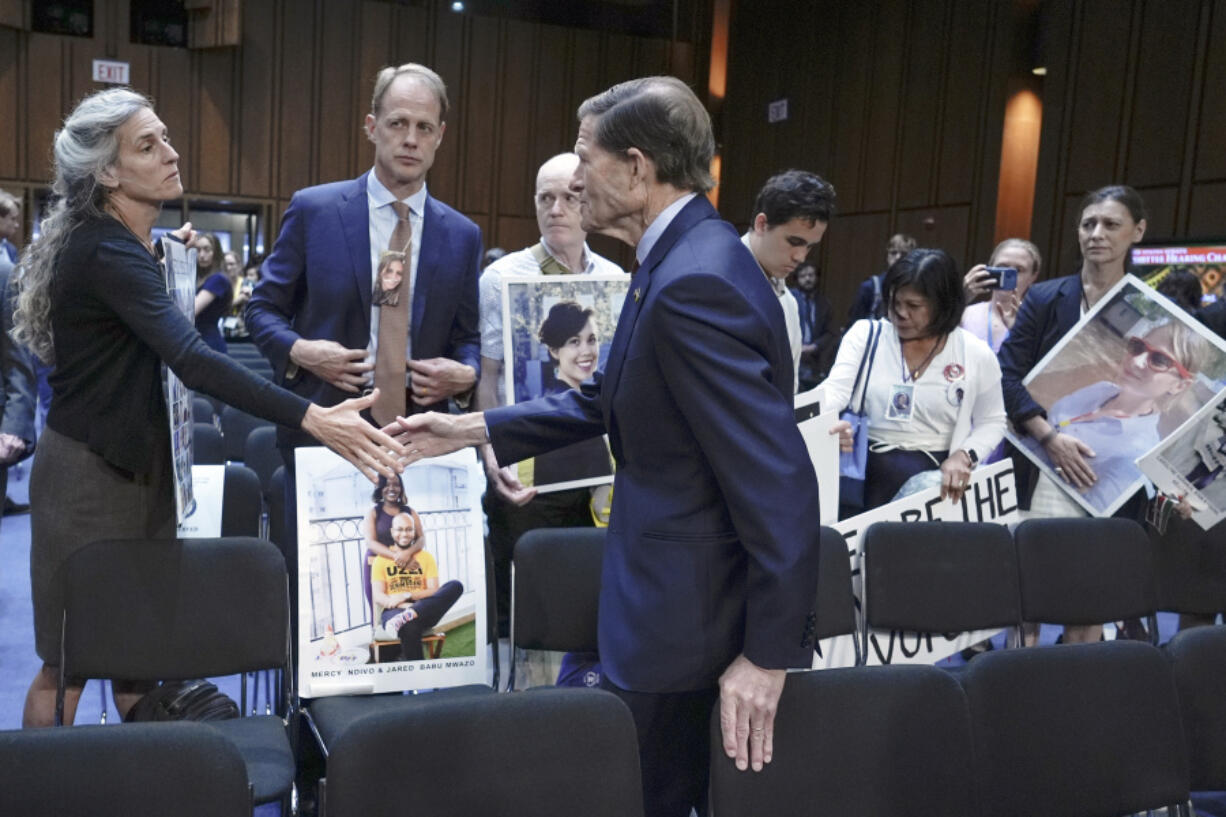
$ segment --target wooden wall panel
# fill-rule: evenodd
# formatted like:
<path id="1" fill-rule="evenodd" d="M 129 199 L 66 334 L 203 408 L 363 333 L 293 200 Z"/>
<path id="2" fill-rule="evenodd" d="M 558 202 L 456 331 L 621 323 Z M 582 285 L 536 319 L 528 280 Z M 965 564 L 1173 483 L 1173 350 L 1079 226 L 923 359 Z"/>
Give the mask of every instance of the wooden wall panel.
<path id="1" fill-rule="evenodd" d="M 312 176 L 312 157 L 313 128 L 308 124 L 317 122 L 317 95 L 313 80 L 315 73 L 316 18 L 314 13 L 298 8 L 289 13 L 282 13 L 280 20 L 280 66 L 277 114 L 274 148 L 278 155 L 277 196 L 288 199 L 295 191 L 316 181 Z"/>
<path id="2" fill-rule="evenodd" d="M 885 263 L 884 248 L 891 231 L 892 223 L 890 213 L 847 214 L 839 216 L 827 232 L 822 244 L 823 256 L 820 285 L 823 292 L 832 302 L 837 320 L 842 323 L 849 310 L 859 284 L 868 277 L 882 271 Z"/>
<path id="3" fill-rule="evenodd" d="M 879 0 L 858 4 L 816 0 L 803 16 L 784 0 L 763 0 L 763 4 L 738 4 L 731 32 L 728 98 L 721 121 L 721 137 L 725 145 L 720 211 L 737 225 L 748 224 L 753 194 L 771 172 L 789 166 L 811 170 L 832 181 L 839 195 L 838 212 L 814 258 L 823 267 L 821 286 L 841 317 L 860 282 L 883 268 L 885 240 L 897 230 L 913 233 L 922 245 L 941 247 L 960 260 L 986 256 L 991 248 L 1004 104 L 1004 76 L 1018 69 L 1005 45 L 1017 37 L 1013 15 L 998 13 L 996 0 Z M 760 124 L 768 101 L 787 96 L 794 119 L 774 126 Z"/>
<path id="4" fill-rule="evenodd" d="M 461 168 L 462 185 L 459 206 L 467 213 L 491 213 L 496 175 L 500 169 L 495 160 L 497 149 L 494 124 L 498 121 L 499 111 L 502 105 L 502 67 L 499 62 L 500 44 L 500 21 L 489 18 L 474 18 L 469 23 L 469 58 L 466 65 L 467 74 L 463 99 L 461 103 L 467 123 L 463 138 L 463 164 Z M 522 83 L 531 74 L 517 72 L 517 77 Z"/>
<path id="5" fill-rule="evenodd" d="M 1200 110 L 1198 141 L 1200 148 L 1195 154 L 1195 173 L 1198 178 L 1226 179 L 1226 151 L 1223 147 L 1223 136 L 1226 132 L 1226 49 L 1219 46 L 1226 41 L 1226 0 L 1216 0 L 1211 6 L 1212 13 L 1209 40 L 1218 46 L 1209 48 L 1205 62 L 1204 93 Z"/>
<path id="6" fill-rule="evenodd" d="M 229 49 L 213 49 L 196 53 L 199 89 L 189 100 L 196 117 L 194 136 L 191 147 L 193 157 L 192 170 L 193 188 L 209 194 L 223 195 L 233 188 L 231 184 L 233 117 L 235 54 Z"/>
<path id="7" fill-rule="evenodd" d="M 431 194 L 458 207 L 464 207 L 459 201 L 461 188 L 460 174 L 468 138 L 469 107 L 467 102 L 469 71 L 465 58 L 470 42 L 465 35 L 465 21 L 461 15 L 431 12 L 427 23 L 433 35 L 425 47 L 430 60 L 425 63 L 438 72 L 447 84 L 450 104 L 444 140 L 436 154 L 435 162 L 429 176 L 428 184 Z"/>
<path id="8" fill-rule="evenodd" d="M 69 107 L 63 68 L 66 61 L 66 47 L 63 39 L 52 35 L 30 34 L 28 38 L 27 53 L 30 83 L 38 89 L 28 94 L 25 125 L 29 146 L 24 177 L 31 181 L 45 182 L 51 179 L 51 148 L 53 136 Z"/>
<path id="9" fill-rule="evenodd" d="M 234 125 L 239 141 L 238 160 L 239 167 L 238 192 L 241 196 L 268 197 L 273 196 L 273 113 L 275 109 L 275 40 L 267 34 L 276 29 L 276 12 L 273 0 L 244 0 L 242 31 L 247 32 L 239 57 L 240 91 L 238 95 L 238 120 Z"/>
<path id="10" fill-rule="evenodd" d="M 897 44 L 904 42 L 905 19 L 904 15 L 886 13 L 875 18 L 873 28 L 871 81 L 874 92 L 869 96 L 864 149 L 873 160 L 863 162 L 861 175 L 862 195 L 861 206 L 868 210 L 888 209 L 892 206 L 900 123 L 899 106 L 904 83 L 902 57 L 905 48 L 899 48 Z"/>
<path id="11" fill-rule="evenodd" d="M 1226 239 L 1226 181 L 1203 183 L 1194 187 L 1192 192 L 1189 222 L 1187 228 L 1187 235 L 1195 237 Z"/>
<path id="12" fill-rule="evenodd" d="M 965 269 L 972 265 L 966 249 L 969 237 L 970 205 L 944 207 L 925 208 L 898 212 L 895 230 L 914 236 L 919 246 L 944 249 Z M 883 257 L 887 237 L 881 240 L 879 251 Z"/>
<path id="13" fill-rule="evenodd" d="M 25 175 L 20 168 L 19 139 L 24 129 L 21 111 L 23 105 L 18 92 L 25 89 L 21 72 L 22 62 L 19 48 L 24 42 L 16 30 L 0 27 L 0 178 L 15 178 Z"/>
<path id="14" fill-rule="evenodd" d="M 1130 42 L 1131 18 L 1116 0 L 1087 0 L 1082 3 L 1080 49 L 1073 67 L 1077 91 L 1075 102 L 1071 107 L 1072 131 L 1067 151 L 1078 160 L 1069 164 L 1068 187 L 1088 190 L 1106 183 L 1116 176 L 1118 130 L 1104 127 L 1105 123 L 1122 123 L 1128 74 L 1127 65 Z"/>
<path id="15" fill-rule="evenodd" d="M 940 100 L 945 52 L 925 45 L 942 41 L 948 4 L 939 1 L 912 15 L 908 22 L 908 29 L 914 32 L 906 58 L 906 86 L 899 103 L 900 113 L 897 206 L 903 208 L 923 206 L 930 201 L 930 192 L 938 151 L 938 124 L 942 116 L 942 106 L 933 100 Z M 950 100 L 952 108 L 956 101 Z"/>
<path id="16" fill-rule="evenodd" d="M 360 29 L 361 7 L 346 0 L 324 0 L 321 11 L 319 43 L 316 52 L 318 129 L 315 180 L 332 180 L 351 176 L 351 158 L 363 116 L 368 106 L 361 104 L 358 93 L 360 86 L 371 87 L 371 81 L 359 82 L 357 75 L 360 64 L 352 32 Z"/>
<path id="17" fill-rule="evenodd" d="M 1198 16 L 1194 13 L 1171 13 L 1170 3 L 1150 2 L 1144 4 L 1139 52 L 1136 56 L 1136 87 L 1129 129 L 1125 175 L 1137 187 L 1179 183 L 1192 89 L 1189 80 L 1193 71 Z M 1154 115 L 1160 111 L 1166 115 Z"/>
<path id="18" fill-rule="evenodd" d="M 1177 234 L 1177 217 L 1179 188 L 1176 184 L 1153 187 L 1146 187 L 1138 184 L 1137 189 L 1145 200 L 1149 214 L 1147 221 L 1147 233 L 1153 237 L 1169 237 Z"/>
<path id="19" fill-rule="evenodd" d="M 535 68 L 534 91 L 531 107 L 520 113 L 531 118 L 532 134 L 527 151 L 527 181 L 529 196 L 523 201 L 510 200 L 505 196 L 501 197 L 499 204 L 501 211 L 533 216 L 534 211 L 530 195 L 535 192 L 535 173 L 540 164 L 555 154 L 572 151 L 577 133 L 576 112 L 577 104 L 570 104 L 570 89 L 574 82 L 573 76 L 557 70 L 557 66 L 570 64 L 572 41 L 568 31 L 556 26 L 540 26 L 537 43 L 538 55 Z"/>
<path id="20" fill-rule="evenodd" d="M 497 194 L 497 213 L 521 215 L 531 215 L 531 202 L 524 196 L 525 191 L 533 189 L 538 162 L 534 160 L 536 152 L 532 147 L 536 122 L 531 113 L 539 88 L 536 82 L 539 27 L 516 21 L 507 21 L 503 39 L 504 52 L 503 63 L 498 72 L 501 80 L 498 90 L 500 123 L 496 165 L 499 170 Z M 502 242 L 501 223 L 499 219 L 498 240 Z M 485 117 L 492 120 L 492 110 Z"/>
<path id="21" fill-rule="evenodd" d="M 1149 211 L 1148 239 L 1226 235 L 1226 204 L 1222 182 L 1226 180 L 1226 152 L 1222 148 L 1221 128 L 1226 127 L 1226 64 L 1213 38 L 1226 36 L 1226 3 L 1221 0 L 1190 0 L 1176 5 L 1148 0 L 1121 2 L 1079 1 L 1048 5 L 1044 19 L 1048 74 L 1044 89 L 1044 120 L 1034 212 L 1034 239 L 1046 256 L 1060 262 L 1046 265 L 1050 274 L 1069 274 L 1079 265 L 1075 226 L 1077 204 L 1086 191 L 1111 183 L 1131 184 L 1143 194 Z"/>
<path id="22" fill-rule="evenodd" d="M 513 250 L 533 245 L 539 240 L 540 235 L 537 223 L 534 217 L 501 216 L 497 221 L 495 230 L 493 234 L 497 236 L 497 242 L 487 241 L 487 249 L 494 246 L 498 246 Z"/>
<path id="23" fill-rule="evenodd" d="M 0 178 L 15 186 L 38 186 L 50 178 L 46 160 L 52 134 L 75 99 L 98 88 L 90 79 L 91 60 L 106 57 L 129 61 L 134 87 L 153 96 L 179 150 L 188 196 L 230 199 L 265 205 L 273 216 L 266 241 L 272 241 L 291 195 L 309 185 L 356 176 L 371 167 L 374 152 L 362 129 L 376 72 L 384 66 L 416 61 L 436 69 L 446 82 L 451 102 L 444 137 L 428 180 L 431 194 L 468 213 L 486 232 L 486 243 L 517 249 L 536 240 L 533 194 L 536 169 L 543 160 L 574 146 L 577 104 L 612 83 L 647 73 L 673 72 L 701 88 L 706 83 L 705 43 L 672 44 L 663 40 L 453 13 L 445 0 L 406 4 L 375 0 L 241 0 L 241 45 L 199 50 L 134 45 L 128 42 L 128 0 L 95 0 L 95 37 L 86 40 L 0 29 Z M 604 250 L 619 261 L 629 253 L 618 242 L 608 242 Z"/>
<path id="24" fill-rule="evenodd" d="M 1002 67 L 992 63 L 993 26 L 1007 27 L 995 17 L 998 4 L 980 4 L 953 2 L 946 41 L 959 43 L 957 48 L 949 48 L 943 74 L 946 83 L 937 97 L 940 115 L 936 149 L 939 165 L 936 169 L 936 201 L 945 204 L 971 201 L 977 196 L 976 179 L 980 174 L 996 177 L 1004 110 L 1003 89 L 991 80 Z M 997 118 L 984 120 L 984 109 L 997 111 Z"/>
<path id="25" fill-rule="evenodd" d="M 865 200 L 861 172 L 867 135 L 867 100 L 870 95 L 870 80 L 873 54 L 868 46 L 873 28 L 873 16 L 869 7 L 858 7 L 853 4 L 838 4 L 828 10 L 838 15 L 839 30 L 844 35 L 841 39 L 838 80 L 833 103 L 839 125 L 834 138 L 833 162 L 827 173 L 837 188 L 841 186 L 845 211 L 857 211 L 870 208 Z M 742 72 L 754 70 L 747 61 L 733 66 L 730 83 Z"/>

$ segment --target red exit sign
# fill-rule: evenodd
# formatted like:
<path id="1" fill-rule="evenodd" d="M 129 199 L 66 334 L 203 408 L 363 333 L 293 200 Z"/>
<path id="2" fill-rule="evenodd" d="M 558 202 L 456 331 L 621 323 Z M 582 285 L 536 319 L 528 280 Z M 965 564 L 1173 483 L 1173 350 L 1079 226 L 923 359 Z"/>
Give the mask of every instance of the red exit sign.
<path id="1" fill-rule="evenodd" d="M 96 82 L 125 85 L 130 84 L 130 66 L 128 62 L 95 59 L 92 64 L 93 68 L 92 79 Z"/>

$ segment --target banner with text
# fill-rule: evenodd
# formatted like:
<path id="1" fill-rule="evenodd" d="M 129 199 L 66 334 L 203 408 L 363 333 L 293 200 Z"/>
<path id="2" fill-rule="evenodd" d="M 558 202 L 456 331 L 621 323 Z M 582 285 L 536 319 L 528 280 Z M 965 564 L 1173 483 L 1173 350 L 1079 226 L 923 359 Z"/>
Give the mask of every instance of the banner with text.
<path id="1" fill-rule="evenodd" d="M 970 484 L 959 502 L 941 501 L 939 487 L 919 492 L 856 516 L 829 525 L 846 538 L 853 569 L 853 581 L 857 607 L 861 600 L 860 537 L 868 527 L 877 522 L 910 522 L 921 523 L 930 521 L 1014 523 L 1018 521 L 1018 506 L 1012 462 L 1004 460 L 972 470 Z M 875 630 L 869 633 L 868 664 L 933 664 L 1000 631 L 991 630 L 952 634 L 925 633 Z M 854 635 L 821 640 L 813 668 L 853 667 L 855 661 Z"/>

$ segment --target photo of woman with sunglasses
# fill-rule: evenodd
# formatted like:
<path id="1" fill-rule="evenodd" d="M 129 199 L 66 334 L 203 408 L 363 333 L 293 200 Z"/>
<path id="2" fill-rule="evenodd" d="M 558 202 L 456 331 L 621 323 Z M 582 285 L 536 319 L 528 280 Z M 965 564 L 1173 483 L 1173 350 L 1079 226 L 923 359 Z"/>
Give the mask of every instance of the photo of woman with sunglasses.
<path id="1" fill-rule="evenodd" d="M 1141 475 L 1134 461 L 1158 444 L 1164 436 L 1161 425 L 1164 410 L 1195 383 L 1196 375 L 1212 353 L 1209 343 L 1179 320 L 1169 320 L 1149 325 L 1142 334 L 1129 334 L 1122 339 L 1123 350 L 1114 370 L 1099 370 L 1110 379 L 1102 379 L 1064 395 L 1051 404 L 1046 419 L 1057 432 L 1071 436 L 1094 453 L 1085 460 L 1089 474 L 1069 475 L 1081 497 L 1101 515 L 1129 491 Z M 1036 446 L 1030 449 L 1042 458 L 1042 449 Z"/>

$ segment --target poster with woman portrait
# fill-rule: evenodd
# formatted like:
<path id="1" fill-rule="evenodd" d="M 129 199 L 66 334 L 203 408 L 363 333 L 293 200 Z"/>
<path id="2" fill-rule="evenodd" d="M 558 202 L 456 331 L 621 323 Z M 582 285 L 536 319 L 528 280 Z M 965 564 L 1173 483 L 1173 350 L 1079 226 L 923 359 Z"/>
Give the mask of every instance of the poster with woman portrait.
<path id="1" fill-rule="evenodd" d="M 1138 466 L 1157 488 L 1170 497 L 1184 497 L 1192 506 L 1192 519 L 1202 528 L 1207 530 L 1226 518 L 1226 389 L 1217 395 L 1153 450 L 1138 461 Z"/>
<path id="2" fill-rule="evenodd" d="M 1049 477 L 1092 516 L 1110 516 L 1146 482 L 1136 460 L 1148 454 L 1226 386 L 1226 342 L 1131 274 L 1110 290 L 1022 381 L 1032 396 L 1046 411 L 1053 428 L 1079 441 L 1094 479 L 1090 487 L 1074 488 L 1063 471 L 1057 472 L 1039 442 L 1010 428 L 1006 436 Z"/>
<path id="3" fill-rule="evenodd" d="M 502 309 L 506 364 L 504 368 L 505 388 L 508 404 L 578 388 L 604 366 L 630 280 L 630 275 L 544 275 L 517 277 L 504 280 Z M 543 492 L 612 483 L 614 469 L 605 436 L 570 445 L 515 465 L 519 482 Z"/>
<path id="4" fill-rule="evenodd" d="M 298 685 L 302 697 L 372 693 L 488 683 L 484 543 L 480 500 L 486 482 L 472 449 L 412 464 L 399 476 L 373 484 L 352 465 L 324 447 L 296 449 L 296 470 L 298 546 Z"/>

